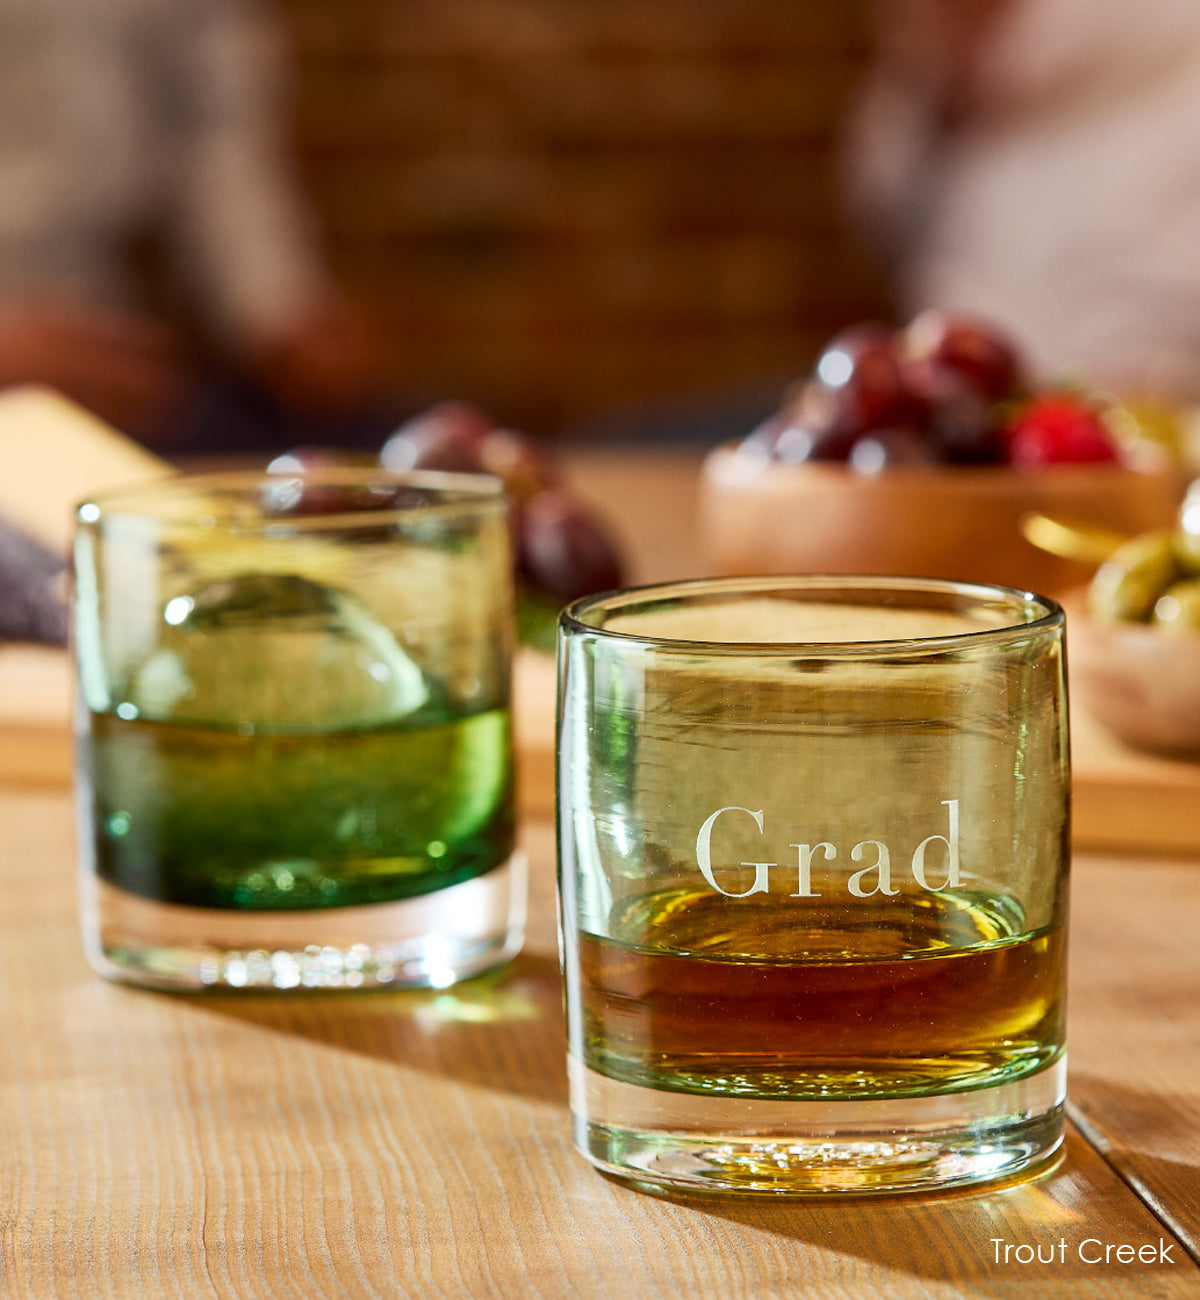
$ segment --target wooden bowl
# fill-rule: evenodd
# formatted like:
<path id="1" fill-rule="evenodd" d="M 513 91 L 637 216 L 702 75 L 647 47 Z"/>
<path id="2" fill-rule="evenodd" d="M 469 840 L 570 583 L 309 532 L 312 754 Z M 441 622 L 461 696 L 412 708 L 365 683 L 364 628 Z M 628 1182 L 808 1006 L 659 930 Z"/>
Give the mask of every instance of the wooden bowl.
<path id="1" fill-rule="evenodd" d="M 1111 464 L 1055 466 L 1033 472 L 1001 467 L 895 467 L 872 477 L 835 463 L 784 464 L 731 444 L 713 450 L 703 464 L 700 499 L 701 542 L 710 572 L 723 575 L 800 572 L 929 576 L 996 583 L 1036 591 L 1058 592 L 1087 580 L 1091 568 L 1040 551 L 1021 536 L 1020 520 L 1031 512 L 1078 520 L 1132 534 L 1165 525 L 1172 518 L 1183 491 L 1179 473 L 1164 457 L 1137 468 Z"/>
<path id="2" fill-rule="evenodd" d="M 1068 601 L 1067 642 L 1075 707 L 1082 707 L 1111 734 L 1135 748 L 1181 757 L 1200 758 L 1200 634 L 1168 633 L 1146 624 L 1101 622 L 1089 617 L 1081 599 Z"/>

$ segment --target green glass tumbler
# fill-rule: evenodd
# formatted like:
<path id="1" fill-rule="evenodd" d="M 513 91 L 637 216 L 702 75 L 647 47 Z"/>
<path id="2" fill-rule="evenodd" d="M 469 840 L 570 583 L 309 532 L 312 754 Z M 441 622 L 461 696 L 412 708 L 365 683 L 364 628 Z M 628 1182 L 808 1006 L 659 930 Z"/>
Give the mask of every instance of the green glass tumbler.
<path id="1" fill-rule="evenodd" d="M 643 1183 L 724 1192 L 811 1194 L 931 1190 L 1009 1176 L 1041 1166 L 1061 1144 L 1065 1078 L 1064 995 L 1069 796 L 1063 612 L 1053 602 L 1026 592 L 932 580 L 801 577 L 700 581 L 621 592 L 575 602 L 560 618 L 559 832 L 560 884 L 572 1115 L 577 1146 L 599 1168 Z"/>
<path id="2" fill-rule="evenodd" d="M 159 987 L 290 990 L 448 984 L 511 957 L 522 941 L 525 903 L 524 863 L 515 850 L 510 702 L 512 585 L 506 503 L 499 483 L 485 477 L 332 469 L 298 476 L 233 473 L 164 479 L 99 496 L 79 506 L 75 550 L 74 642 L 78 669 L 78 787 L 83 931 L 89 959 L 107 977 Z"/>

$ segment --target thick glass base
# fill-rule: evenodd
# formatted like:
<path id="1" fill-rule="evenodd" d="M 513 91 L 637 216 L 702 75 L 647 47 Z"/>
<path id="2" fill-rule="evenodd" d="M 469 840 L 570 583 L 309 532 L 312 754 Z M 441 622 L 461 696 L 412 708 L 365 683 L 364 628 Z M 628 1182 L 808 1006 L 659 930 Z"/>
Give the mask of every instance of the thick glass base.
<path id="1" fill-rule="evenodd" d="M 426 987 L 442 988 L 502 963 L 518 953 L 524 938 L 527 890 L 527 861 L 520 851 L 487 874 L 440 891 L 400 901 L 367 906 L 283 912 L 228 911 L 160 903 L 134 896 L 88 874 L 81 883 L 81 910 L 85 951 L 94 969 L 107 978 L 157 989 L 276 991 Z"/>
<path id="2" fill-rule="evenodd" d="M 769 1101 L 665 1092 L 607 1079 L 569 1057 L 574 1138 L 580 1152 L 602 1170 L 636 1182 L 678 1191 L 783 1195 L 869 1194 L 937 1191 L 1008 1178 L 1042 1165 L 1062 1144 L 1066 1056 L 1037 1074 L 992 1088 L 933 1097 L 843 1101 Z"/>

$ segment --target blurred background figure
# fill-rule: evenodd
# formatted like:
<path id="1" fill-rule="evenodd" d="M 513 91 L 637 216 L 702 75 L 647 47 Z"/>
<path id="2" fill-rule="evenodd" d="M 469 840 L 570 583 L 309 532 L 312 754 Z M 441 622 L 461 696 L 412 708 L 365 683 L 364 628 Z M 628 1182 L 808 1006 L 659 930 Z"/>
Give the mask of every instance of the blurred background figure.
<path id="1" fill-rule="evenodd" d="M 746 433 L 837 327 L 877 311 L 879 278 L 839 211 L 835 165 L 838 126 L 866 54 L 860 0 L 694 0 L 677 5 L 618 0 L 588 5 L 552 0 L 404 0 L 336 5 L 326 0 L 281 0 L 297 59 L 297 134 L 301 172 L 316 204 L 330 261 L 347 287 L 368 299 L 381 317 L 385 381 L 417 406 L 448 398 L 472 401 L 501 422 L 546 439 L 692 440 L 696 445 Z"/>
<path id="2" fill-rule="evenodd" d="M 0 0 L 0 384 L 38 381 L 54 386 L 126 431 L 168 452 L 279 445 L 312 438 L 347 437 L 370 399 L 373 361 L 370 328 L 332 283 L 318 251 L 306 206 L 290 170 L 279 33 L 254 0 Z"/>
<path id="3" fill-rule="evenodd" d="M 1076 374 L 1127 392 L 1194 400 L 1200 397 L 1200 6 L 1193 0 L 876 0 L 877 56 L 851 120 L 845 160 L 850 203 L 892 266 L 901 315 L 932 305 L 975 313 L 1004 324 L 1023 344 L 1044 378 Z"/>
<path id="4" fill-rule="evenodd" d="M 694 0 L 678 7 L 631 0 L 576 6 L 557 0 L 400 0 L 340 5 L 314 0 L 235 0 L 0 0 L 0 383 L 41 377 L 170 453 L 319 442 L 376 444 L 399 419 L 444 398 L 472 401 L 500 422 L 548 439 L 645 438 L 709 442 L 747 432 L 839 327 L 891 311 L 880 273 L 841 213 L 836 166 L 840 124 L 867 57 L 864 0 Z"/>

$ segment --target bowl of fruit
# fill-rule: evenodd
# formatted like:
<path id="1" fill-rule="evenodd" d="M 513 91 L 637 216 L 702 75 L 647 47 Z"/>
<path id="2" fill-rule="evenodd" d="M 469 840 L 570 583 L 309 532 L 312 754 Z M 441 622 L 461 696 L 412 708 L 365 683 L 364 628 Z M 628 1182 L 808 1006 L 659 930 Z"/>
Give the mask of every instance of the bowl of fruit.
<path id="1" fill-rule="evenodd" d="M 373 455 L 357 455 L 331 449 L 303 446 L 276 457 L 267 468 L 277 478 L 271 496 L 278 513 L 325 513 L 345 505 L 340 495 L 330 499 L 321 471 L 353 461 L 375 463 L 392 472 L 427 471 L 491 475 L 502 480 L 508 496 L 518 599 L 518 629 L 521 641 L 537 649 L 553 649 L 558 609 L 578 597 L 621 586 L 625 577 L 625 559 L 607 524 L 567 486 L 555 460 L 526 435 L 497 425 L 479 408 L 467 402 L 445 400 L 400 425 Z"/>
<path id="2" fill-rule="evenodd" d="M 1072 683 L 1078 702 L 1110 732 L 1135 748 L 1200 759 L 1200 481 L 1190 488 L 1171 526 L 1141 533 L 1122 542 L 1100 565 L 1081 599 L 1068 602 L 1069 638 Z"/>
<path id="3" fill-rule="evenodd" d="M 778 412 L 740 442 L 719 447 L 705 459 L 700 510 L 708 563 L 716 573 L 857 572 L 948 577 L 1055 592 L 1082 582 L 1089 572 L 1073 560 L 1045 552 L 1022 537 L 1021 520 L 1030 513 L 1068 516 L 1129 533 L 1150 529 L 1169 517 L 1180 499 L 1179 473 L 1171 457 L 1149 440 L 1128 436 L 1130 422 L 1114 401 L 1075 389 L 1036 389 L 1029 384 L 1016 347 L 989 323 L 929 310 L 898 331 L 863 323 L 838 334 L 821 353 L 812 374 L 788 392 Z"/>

